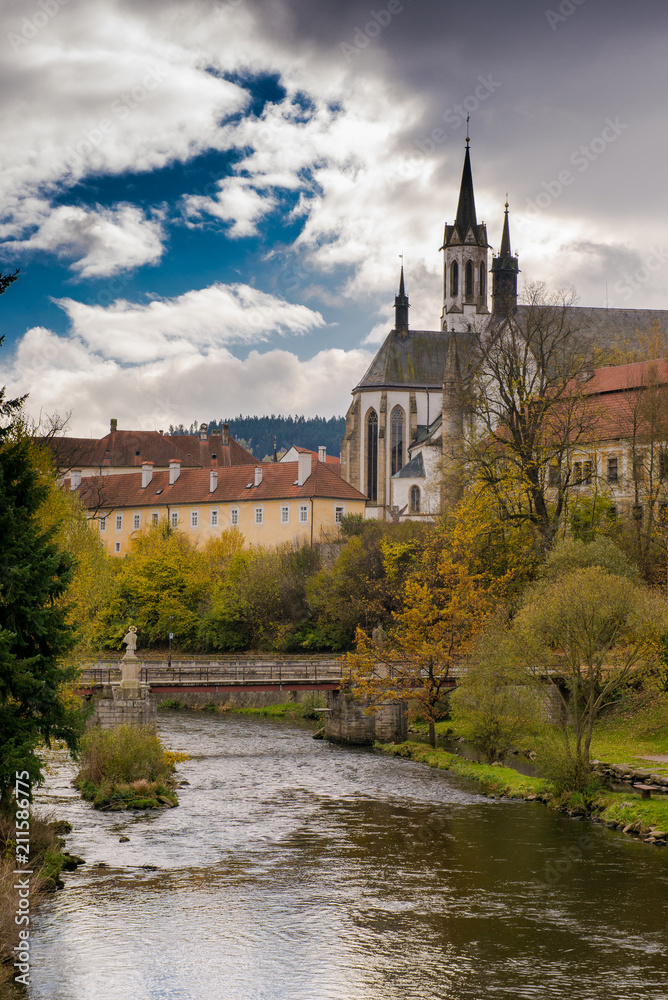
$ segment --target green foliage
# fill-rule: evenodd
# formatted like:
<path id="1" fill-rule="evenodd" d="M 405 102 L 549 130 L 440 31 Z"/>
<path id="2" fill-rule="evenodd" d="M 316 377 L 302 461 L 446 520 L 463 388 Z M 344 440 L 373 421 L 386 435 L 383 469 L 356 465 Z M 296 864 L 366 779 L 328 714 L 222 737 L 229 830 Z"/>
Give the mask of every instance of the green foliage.
<path id="1" fill-rule="evenodd" d="M 575 539 L 585 543 L 593 541 L 597 536 L 609 534 L 615 523 L 615 508 L 610 498 L 604 495 L 596 495 L 589 497 L 578 497 L 569 499 L 569 510 L 571 531 Z"/>
<path id="2" fill-rule="evenodd" d="M 32 462 L 29 443 L 24 439 L 12 440 L 7 433 L 0 447 L 0 763 L 0 796 L 5 797 L 13 784 L 15 770 L 29 770 L 33 785 L 41 780 L 41 762 L 35 750 L 42 740 L 49 746 L 53 739 L 64 740 L 74 754 L 84 725 L 81 711 L 66 698 L 67 689 L 78 675 L 75 665 L 64 666 L 63 660 L 74 647 L 75 635 L 68 621 L 68 610 L 62 600 L 72 582 L 73 560 L 55 544 L 56 529 L 41 530 L 40 509 L 48 492 Z"/>
<path id="3" fill-rule="evenodd" d="M 96 787 L 106 783 L 131 783 L 142 779 L 152 781 L 170 779 L 173 770 L 165 754 L 165 749 L 155 731 L 150 727 L 135 727 L 124 725 L 107 730 L 94 728 L 85 733 L 81 741 L 80 768 L 76 781 L 82 783 L 89 782 Z"/>
<path id="4" fill-rule="evenodd" d="M 493 629 L 483 636 L 476 654 L 468 664 L 451 699 L 453 721 L 456 726 L 465 725 L 471 740 L 488 763 L 501 760 L 515 745 L 517 740 L 535 730 L 540 716 L 540 702 L 535 686 L 517 661 L 516 650 L 510 636 L 499 629 Z"/>
<path id="5" fill-rule="evenodd" d="M 630 563 L 626 555 L 609 538 L 599 537 L 587 542 L 579 539 L 568 539 L 558 542 L 550 552 L 541 570 L 541 578 L 548 581 L 554 581 L 568 573 L 590 567 L 601 567 L 610 574 L 625 577 L 631 580 L 638 580 L 637 568 Z"/>
<path id="6" fill-rule="evenodd" d="M 223 423 L 228 423 L 230 434 L 260 460 L 266 455 L 273 455 L 275 437 L 278 451 L 286 451 L 293 446 L 303 447 L 316 452 L 321 444 L 326 447 L 328 454 L 335 455 L 340 454 L 340 445 L 345 429 L 345 417 L 322 418 L 317 416 L 310 418 L 302 416 L 272 416 L 237 417 L 208 422 L 208 433 L 221 433 Z M 200 425 L 198 421 L 194 421 L 188 429 L 181 425 L 177 427 L 170 426 L 170 434 L 198 434 Z"/>

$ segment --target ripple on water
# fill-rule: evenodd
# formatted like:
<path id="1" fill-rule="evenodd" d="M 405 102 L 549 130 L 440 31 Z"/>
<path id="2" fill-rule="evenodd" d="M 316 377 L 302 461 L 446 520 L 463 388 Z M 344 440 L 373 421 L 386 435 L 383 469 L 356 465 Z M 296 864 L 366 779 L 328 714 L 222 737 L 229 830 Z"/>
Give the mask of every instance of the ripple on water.
<path id="1" fill-rule="evenodd" d="M 484 800 L 447 774 L 363 750 L 314 741 L 300 726 L 255 718 L 190 714 L 160 717 L 161 734 L 171 746 L 194 755 L 179 768 L 191 784 L 180 790 L 180 808 L 142 816 L 96 813 L 71 790 L 72 766 L 62 761 L 42 797 L 75 827 L 67 845 L 90 863 L 67 877 L 67 888 L 42 906 L 36 925 L 33 1000 L 201 1000 L 247 1000 L 252 997 L 286 1000 L 460 1000 L 586 997 L 595 1000 L 666 1000 L 665 855 L 594 826 L 588 832 L 539 806 Z"/>

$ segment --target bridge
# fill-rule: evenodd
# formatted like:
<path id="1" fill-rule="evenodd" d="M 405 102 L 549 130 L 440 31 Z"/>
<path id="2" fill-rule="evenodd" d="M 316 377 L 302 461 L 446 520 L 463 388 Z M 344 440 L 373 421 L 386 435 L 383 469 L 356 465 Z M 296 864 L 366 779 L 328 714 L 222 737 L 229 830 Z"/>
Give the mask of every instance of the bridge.
<path id="1" fill-rule="evenodd" d="M 272 692 L 277 691 L 331 691 L 339 689 L 348 672 L 340 658 L 297 657 L 272 659 L 245 657 L 211 660 L 197 657 L 190 660 L 179 660 L 171 663 L 160 660 L 141 660 L 140 682 L 149 686 L 151 693 L 162 695 L 187 691 L 206 691 L 220 693 L 238 691 Z M 92 694 L 121 680 L 120 661 L 109 662 L 99 661 L 85 665 L 82 671 L 78 688 L 80 695 Z"/>

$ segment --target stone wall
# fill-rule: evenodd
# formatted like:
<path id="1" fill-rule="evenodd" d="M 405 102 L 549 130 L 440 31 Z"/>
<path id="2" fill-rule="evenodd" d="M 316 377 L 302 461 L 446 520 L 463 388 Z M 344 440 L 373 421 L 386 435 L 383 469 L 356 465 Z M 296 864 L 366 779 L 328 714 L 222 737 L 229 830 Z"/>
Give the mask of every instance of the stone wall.
<path id="1" fill-rule="evenodd" d="M 368 745 L 375 741 L 386 742 L 401 742 L 407 739 L 408 733 L 407 706 L 405 702 L 389 703 L 380 707 L 372 713 L 364 714 L 368 703 L 357 699 L 351 691 L 347 690 L 327 691 L 327 708 L 330 710 L 325 713 L 325 738 L 337 742 Z"/>
<path id="2" fill-rule="evenodd" d="M 313 696 L 311 692 L 289 691 L 283 690 L 255 692 L 251 691 L 226 691 L 222 692 L 206 691 L 176 691 L 172 693 L 163 693 L 158 696 L 158 702 L 175 701 L 193 708 L 200 708 L 205 705 L 228 705 L 233 708 L 242 707 L 261 708 L 293 701 L 298 704 L 303 698 L 309 699 Z M 315 692 L 316 697 L 321 692 Z"/>
<path id="3" fill-rule="evenodd" d="M 141 698 L 129 700 L 107 697 L 93 697 L 94 710 L 87 722 L 87 728 L 98 727 L 102 729 L 110 729 L 124 724 L 137 727 L 142 726 L 150 726 L 155 728 L 157 721 L 157 702 L 155 696 L 150 695 Z"/>

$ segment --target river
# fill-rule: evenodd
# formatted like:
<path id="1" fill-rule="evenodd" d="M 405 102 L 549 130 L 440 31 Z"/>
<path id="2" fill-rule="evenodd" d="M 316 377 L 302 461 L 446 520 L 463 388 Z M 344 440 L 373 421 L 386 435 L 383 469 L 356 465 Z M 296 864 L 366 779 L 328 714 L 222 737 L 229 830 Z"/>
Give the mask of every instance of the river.
<path id="1" fill-rule="evenodd" d="M 568 819 L 536 803 L 490 800 L 446 773 L 370 751 L 312 740 L 310 731 L 298 724 L 241 715 L 160 714 L 159 731 L 167 745 L 192 755 L 178 770 L 190 784 L 180 789 L 179 808 L 144 815 L 95 813 L 70 787 L 72 766 L 62 763 L 40 795 L 57 816 L 73 823 L 68 847 L 88 864 L 65 877 L 66 887 L 41 905 L 34 928 L 31 1000 L 466 1000 L 580 998 L 593 1000 L 668 1000 L 668 853 L 605 828 Z"/>

